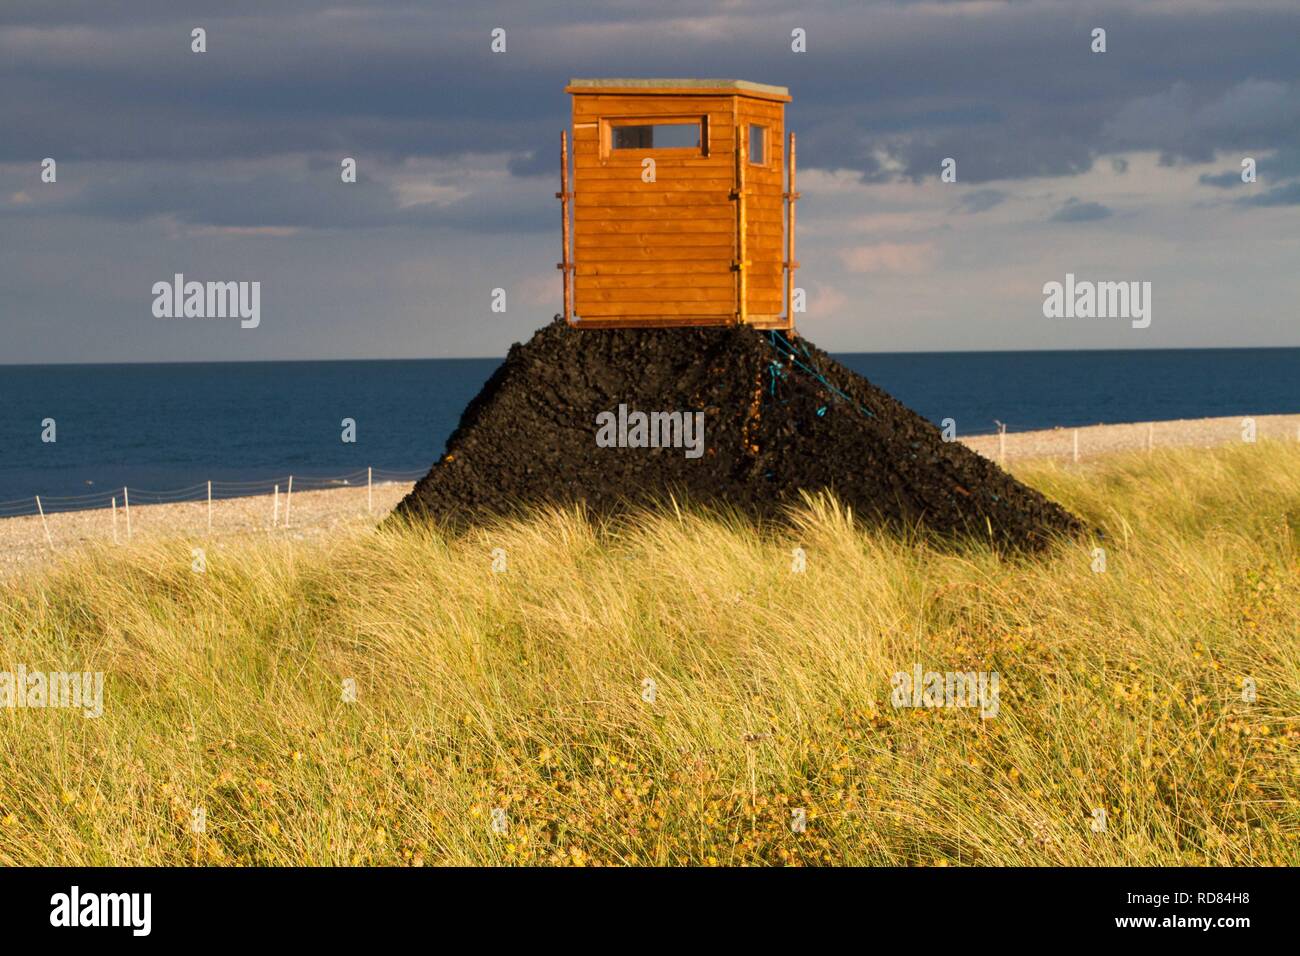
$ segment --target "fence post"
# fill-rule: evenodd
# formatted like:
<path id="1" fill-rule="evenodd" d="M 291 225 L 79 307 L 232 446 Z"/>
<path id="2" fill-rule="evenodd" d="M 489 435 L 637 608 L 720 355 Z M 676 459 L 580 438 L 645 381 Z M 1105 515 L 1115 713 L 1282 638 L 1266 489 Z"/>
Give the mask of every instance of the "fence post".
<path id="1" fill-rule="evenodd" d="M 1079 431 L 1076 427 L 1073 431 L 1073 459 L 1074 463 L 1078 463 L 1079 457 Z"/>
<path id="2" fill-rule="evenodd" d="M 367 474 L 368 510 L 368 514 L 373 514 L 372 478 L 372 467 L 368 465 Z"/>
<path id="3" fill-rule="evenodd" d="M 279 502 L 279 485 L 275 483 L 273 495 L 273 528 L 278 526 Z"/>
<path id="4" fill-rule="evenodd" d="M 293 476 L 289 475 L 288 484 L 286 493 L 285 514 L 285 528 L 289 528 L 290 518 L 291 499 Z"/>
<path id="5" fill-rule="evenodd" d="M 128 541 L 130 541 L 132 537 L 132 530 L 129 505 L 129 492 L 126 486 L 124 486 L 124 503 L 126 519 Z"/>
<path id="6" fill-rule="evenodd" d="M 212 528 L 212 483 L 210 479 L 207 482 L 207 519 L 208 525 L 207 530 L 210 537 Z"/>
<path id="7" fill-rule="evenodd" d="M 116 496 L 113 496 L 111 500 L 112 504 L 112 531 L 114 544 L 118 544 L 117 508 Z"/>
<path id="8" fill-rule="evenodd" d="M 1005 467 L 1006 445 L 1005 441 L 1006 429 L 1006 425 L 999 422 L 999 465 Z"/>
<path id="9" fill-rule="evenodd" d="M 39 495 L 35 495 L 35 499 L 41 518 L 45 535 L 50 549 L 53 550 L 53 543 L 48 529 L 48 525 L 44 514 Z"/>

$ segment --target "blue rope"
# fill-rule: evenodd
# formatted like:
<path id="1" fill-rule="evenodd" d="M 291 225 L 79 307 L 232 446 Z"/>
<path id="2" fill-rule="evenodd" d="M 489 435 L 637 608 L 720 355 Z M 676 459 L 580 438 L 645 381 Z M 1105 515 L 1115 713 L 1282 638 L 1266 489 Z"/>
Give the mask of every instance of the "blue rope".
<path id="1" fill-rule="evenodd" d="M 769 343 L 789 360 L 792 365 L 797 366 L 812 376 L 823 386 L 832 393 L 855 407 L 868 417 L 876 418 L 871 411 L 855 402 L 850 396 L 830 383 L 819 371 L 800 361 L 795 351 L 795 347 L 777 330 L 769 330 Z M 819 417 L 824 416 L 828 406 L 823 406 L 816 411 Z M 811 358 L 805 346 L 800 342 L 800 349 L 806 357 Z M 771 381 L 772 394 L 775 394 L 775 374 Z M 778 366 L 778 362 L 773 361 L 772 366 Z M 779 373 L 784 377 L 784 373 Z"/>
<path id="2" fill-rule="evenodd" d="M 768 369 L 770 376 L 769 394 L 774 397 L 776 393 L 776 384 L 778 378 L 785 379 L 786 375 L 778 360 L 773 360 L 769 365 Z"/>

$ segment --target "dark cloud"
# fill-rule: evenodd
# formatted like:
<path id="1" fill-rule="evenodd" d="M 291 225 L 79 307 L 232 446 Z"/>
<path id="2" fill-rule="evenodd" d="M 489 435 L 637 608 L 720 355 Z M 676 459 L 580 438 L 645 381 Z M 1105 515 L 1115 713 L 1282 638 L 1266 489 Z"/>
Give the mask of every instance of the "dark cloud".
<path id="1" fill-rule="evenodd" d="M 1272 189 L 1260 195 L 1241 200 L 1244 205 L 1259 206 L 1273 206 L 1300 205 L 1300 182 L 1292 182 L 1288 184 Z"/>
<path id="2" fill-rule="evenodd" d="M 1199 178 L 1200 184 L 1220 188 L 1230 188 L 1236 185 L 1246 185 L 1244 184 L 1239 170 L 1226 172 L 1219 174 L 1202 174 Z"/>
<path id="3" fill-rule="evenodd" d="M 968 213 L 977 213 L 986 211 L 1004 202 L 1008 196 L 1006 192 L 996 189 L 986 188 L 972 191 L 965 194 L 958 202 L 956 208 L 960 211 Z"/>
<path id="4" fill-rule="evenodd" d="M 1106 218 L 1112 215 L 1112 211 L 1104 205 L 1096 202 L 1081 202 L 1075 197 L 1071 197 L 1059 210 L 1050 217 L 1052 221 L 1071 223 L 1094 221 Z"/>
<path id="5" fill-rule="evenodd" d="M 1300 146 L 1300 84 L 1250 78 L 1227 87 L 1201 94 L 1184 81 L 1178 81 L 1165 90 L 1132 99 L 1108 121 L 1102 131 L 1116 148 L 1159 149 L 1164 163 L 1171 165 L 1181 161 L 1208 162 L 1224 151 L 1280 148 L 1286 152 Z"/>
<path id="6" fill-rule="evenodd" d="M 592 8 L 493 2 L 455 7 L 397 0 L 349 0 L 324 8 L 311 0 L 208 2 L 144 0 L 127 4 L 9 0 L 1 42 L 0 161 L 26 160 L 34 151 L 71 158 L 199 161 L 349 150 L 392 159 L 507 151 L 519 176 L 543 172 L 569 108 L 561 88 L 569 75 L 694 75 L 702 71 L 788 84 L 795 94 L 791 125 L 801 133 L 806 168 L 854 168 L 868 180 L 935 177 L 941 158 L 957 158 L 963 182 L 1075 174 L 1089 170 L 1099 155 L 1126 149 L 1159 149 L 1170 162 L 1207 159 L 1240 143 L 1261 151 L 1300 145 L 1296 109 L 1300 59 L 1294 55 L 1300 8 L 1176 12 L 1167 7 L 1098 5 L 1093 13 L 1107 23 L 1111 53 L 1091 54 L 1088 23 L 1070 6 L 1041 1 L 995 6 L 885 3 L 859 7 L 830 2 L 791 8 L 774 0 L 734 8 L 697 1 L 654 6 L 628 0 Z M 209 53 L 190 54 L 188 28 L 201 22 L 209 30 Z M 788 31 L 796 24 L 808 30 L 809 53 L 791 54 Z M 488 52 L 489 29 L 507 28 L 508 53 L 497 57 Z"/>
<path id="7" fill-rule="evenodd" d="M 296 163 L 282 170 L 239 176 L 203 168 L 150 167 L 76 170 L 64 165 L 59 176 L 67 191 L 48 199 L 37 190 L 38 202 L 0 202 L 0 221 L 53 215 L 78 216 L 121 222 L 141 222 L 164 218 L 184 225 L 236 229 L 274 228 L 291 229 L 369 229 L 395 227 L 462 230 L 469 232 L 533 232 L 553 229 L 557 214 L 551 194 L 508 180 L 503 184 L 446 201 L 402 202 L 394 183 L 379 181 L 365 172 L 366 160 L 360 160 L 357 183 L 342 183 L 338 162 Z"/>
<path id="8" fill-rule="evenodd" d="M 549 176 L 558 176 L 560 167 L 559 150 L 558 146 L 548 154 L 539 149 L 525 154 L 512 156 L 508 164 L 508 169 L 511 174 L 518 177 Z"/>
<path id="9" fill-rule="evenodd" d="M 1283 150 L 1272 156 L 1256 159 L 1257 183 L 1280 183 L 1300 176 L 1300 150 Z M 1224 189 L 1239 186 L 1255 189 L 1258 185 L 1244 183 L 1241 177 L 1242 169 L 1239 159 L 1236 167 L 1219 174 L 1203 174 L 1198 178 L 1201 184 Z"/>

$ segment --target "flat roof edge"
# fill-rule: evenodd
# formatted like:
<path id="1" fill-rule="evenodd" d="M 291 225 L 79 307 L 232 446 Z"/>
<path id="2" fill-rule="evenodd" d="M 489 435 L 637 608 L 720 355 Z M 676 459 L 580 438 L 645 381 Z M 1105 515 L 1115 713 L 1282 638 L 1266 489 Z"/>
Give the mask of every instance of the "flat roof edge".
<path id="1" fill-rule="evenodd" d="M 789 100 L 791 95 L 786 87 L 735 79 L 663 78 L 571 78 L 565 92 L 576 93 L 619 92 L 640 93 L 677 92 L 689 93 L 696 92 L 747 94 L 767 98 Z"/>

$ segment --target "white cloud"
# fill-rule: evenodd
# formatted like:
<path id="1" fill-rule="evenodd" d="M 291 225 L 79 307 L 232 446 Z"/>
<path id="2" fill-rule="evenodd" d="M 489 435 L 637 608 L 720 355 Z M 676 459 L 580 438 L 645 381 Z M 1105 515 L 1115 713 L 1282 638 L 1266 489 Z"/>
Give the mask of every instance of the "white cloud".
<path id="1" fill-rule="evenodd" d="M 846 269 L 855 273 L 890 273 L 914 275 L 930 271 L 936 258 L 936 249 L 932 243 L 890 243 L 886 242 L 850 247 L 840 251 L 839 255 Z"/>

